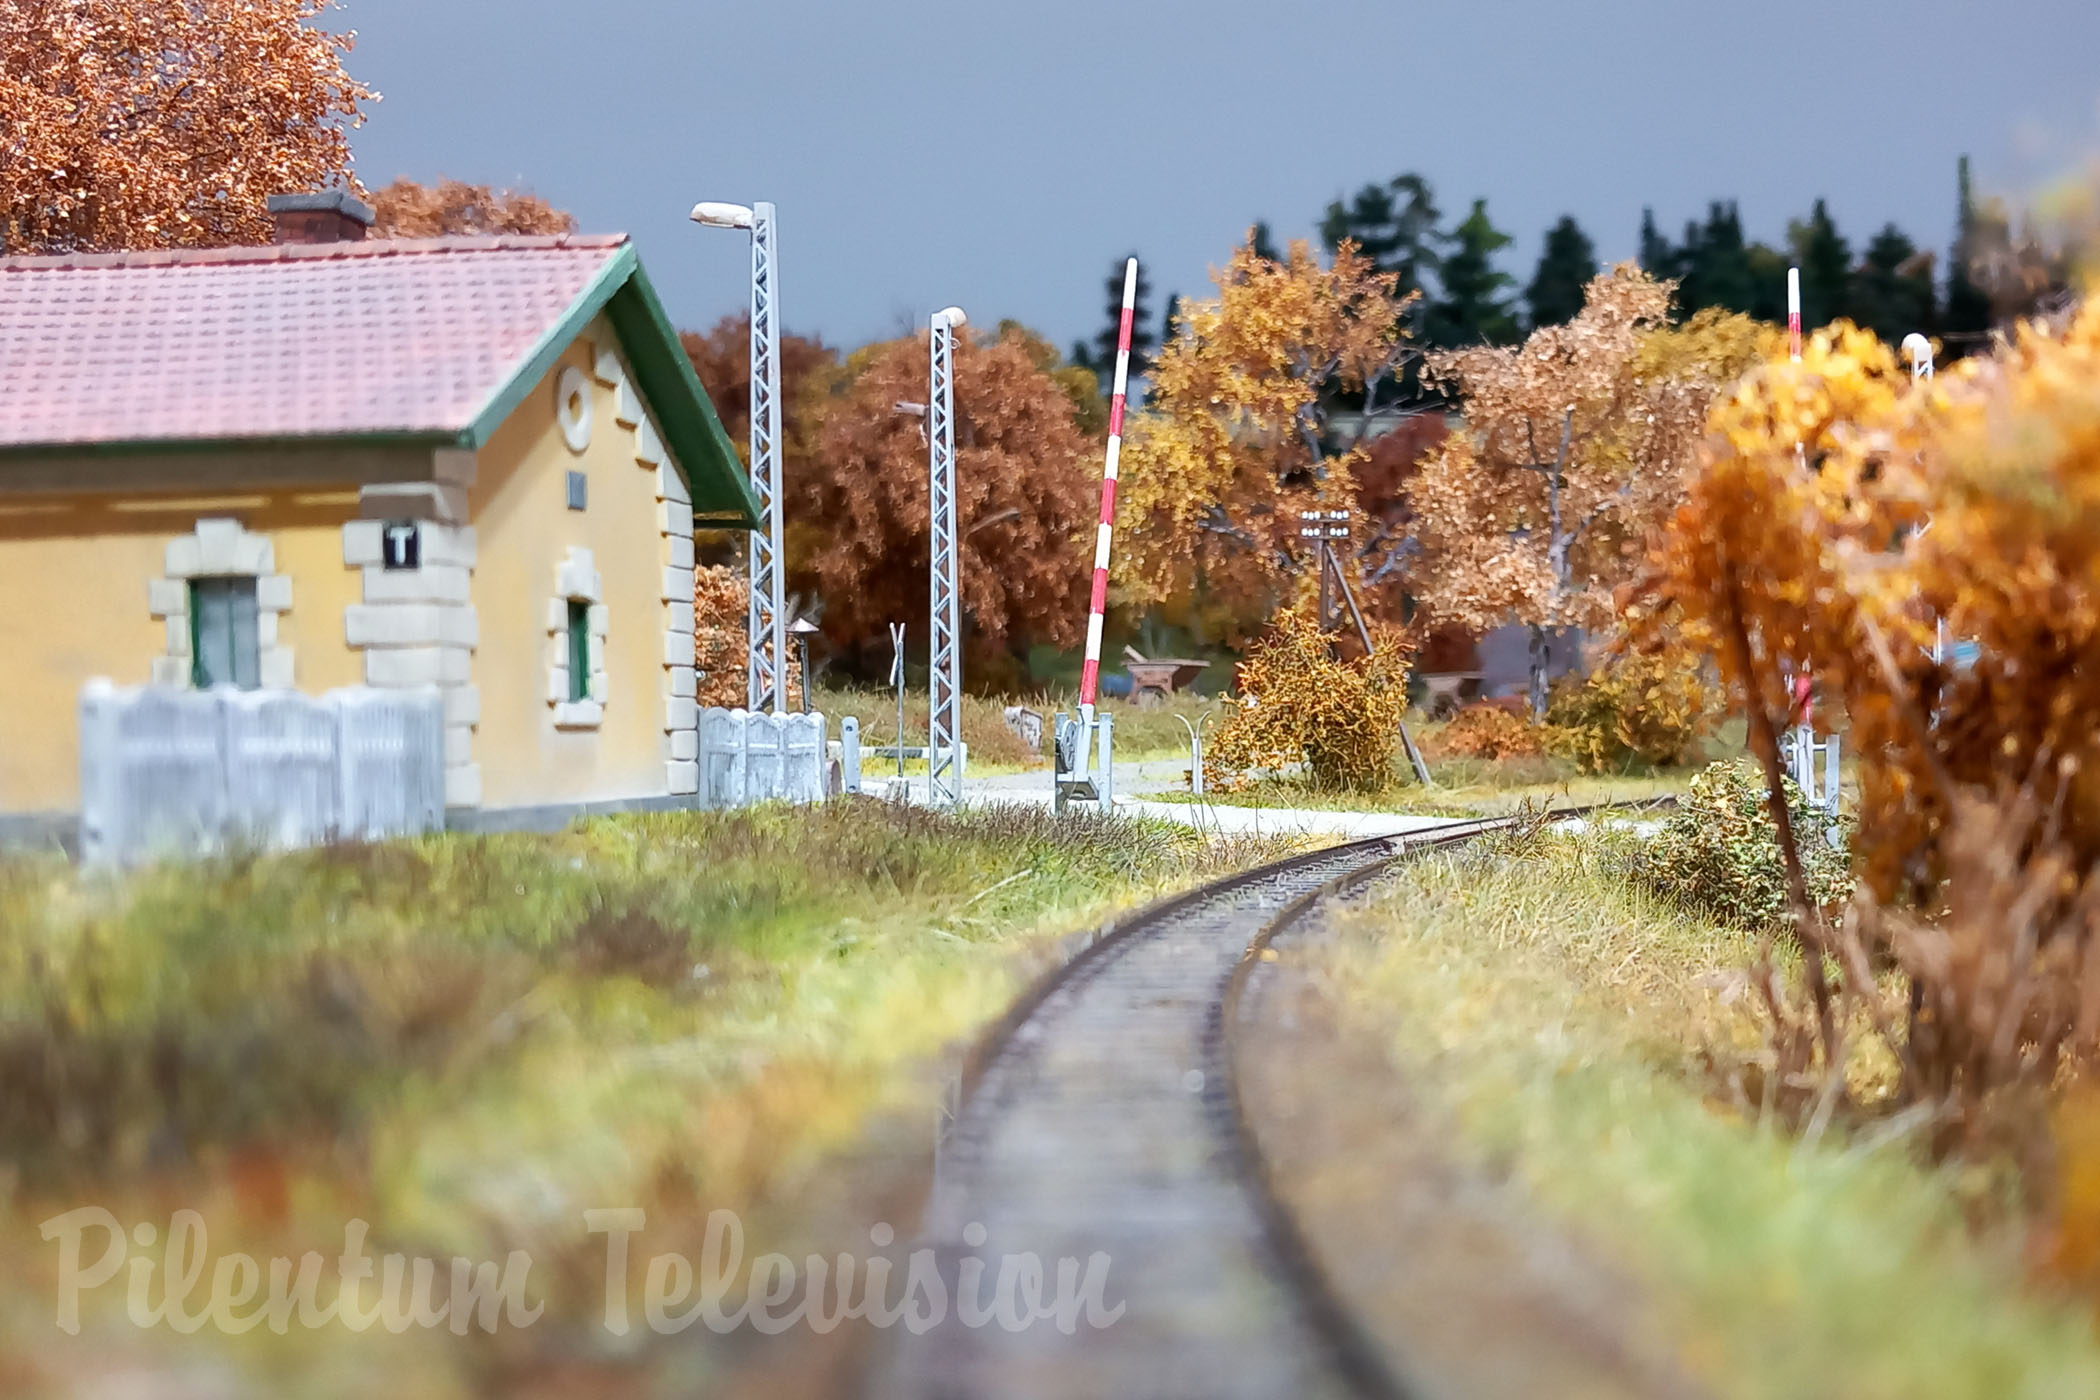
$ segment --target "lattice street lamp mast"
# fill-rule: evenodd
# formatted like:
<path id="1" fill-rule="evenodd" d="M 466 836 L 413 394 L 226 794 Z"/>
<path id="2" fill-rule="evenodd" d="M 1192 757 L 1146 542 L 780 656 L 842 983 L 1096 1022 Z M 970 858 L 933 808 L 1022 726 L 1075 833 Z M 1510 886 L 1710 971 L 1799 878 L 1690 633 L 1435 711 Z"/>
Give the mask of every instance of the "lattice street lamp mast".
<path id="1" fill-rule="evenodd" d="M 931 573 L 930 717 L 928 738 L 929 804 L 936 808 L 959 808 L 964 770 L 960 746 L 960 613 L 957 568 L 957 506 L 955 489 L 953 394 L 954 330 L 967 320 L 961 308 L 951 306 L 933 314 L 930 323 L 930 383 L 927 430 L 930 469 Z"/>
<path id="2" fill-rule="evenodd" d="M 747 709 L 784 714 L 786 646 L 782 567 L 782 531 L 779 446 L 781 435 L 781 390 L 778 348 L 775 212 L 772 203 L 759 202 L 750 206 L 702 201 L 691 210 L 691 220 L 706 226 L 747 229 L 751 236 L 750 363 L 750 472 L 764 527 L 750 535 L 749 603 L 747 617 L 748 669 Z"/>

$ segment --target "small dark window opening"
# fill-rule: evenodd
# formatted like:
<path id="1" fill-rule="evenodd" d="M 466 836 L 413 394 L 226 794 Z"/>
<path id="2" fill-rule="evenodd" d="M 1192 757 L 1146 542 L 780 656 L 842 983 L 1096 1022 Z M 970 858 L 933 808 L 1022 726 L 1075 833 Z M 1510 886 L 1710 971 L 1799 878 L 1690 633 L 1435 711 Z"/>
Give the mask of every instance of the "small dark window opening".
<path id="1" fill-rule="evenodd" d="M 193 578 L 189 587 L 192 669 L 192 685 L 201 690 L 224 685 L 250 691 L 259 688 L 259 627 L 256 582 L 252 577 Z"/>
<path id="2" fill-rule="evenodd" d="M 568 603 L 568 698 L 572 703 L 590 699 L 590 638 L 589 619 L 590 605 L 587 601 L 572 599 Z"/>

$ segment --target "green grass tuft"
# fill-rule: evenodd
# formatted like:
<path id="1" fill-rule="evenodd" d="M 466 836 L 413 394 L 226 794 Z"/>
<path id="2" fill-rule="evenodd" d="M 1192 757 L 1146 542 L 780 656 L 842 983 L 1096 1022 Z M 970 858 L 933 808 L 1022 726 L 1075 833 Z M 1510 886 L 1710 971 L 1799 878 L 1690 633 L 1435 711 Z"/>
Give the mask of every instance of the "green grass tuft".
<path id="1" fill-rule="evenodd" d="M 1913 1396 L 2042 1397 L 2100 1394 L 2100 1352 L 2084 1315 L 2023 1291 L 2019 1240 L 2010 1226 L 1967 1229 L 1953 1178 L 1917 1165 L 1901 1145 L 1831 1137 L 1804 1147 L 1714 1104 L 1701 1074 L 1701 1047 L 1740 1051 L 1757 1041 L 1747 1009 L 1728 992 L 1752 952 L 1752 935 L 1710 923 L 1627 885 L 1594 841 L 1550 837 L 1494 855 L 1432 857 L 1408 869 L 1325 956 L 1328 976 L 1359 1016 L 1384 1029 L 1399 1065 L 1452 1124 L 1464 1157 L 1497 1174 L 1511 1173 L 1544 1210 L 1639 1281 L 1659 1323 L 1695 1376 L 1717 1396 L 1905 1400 Z"/>

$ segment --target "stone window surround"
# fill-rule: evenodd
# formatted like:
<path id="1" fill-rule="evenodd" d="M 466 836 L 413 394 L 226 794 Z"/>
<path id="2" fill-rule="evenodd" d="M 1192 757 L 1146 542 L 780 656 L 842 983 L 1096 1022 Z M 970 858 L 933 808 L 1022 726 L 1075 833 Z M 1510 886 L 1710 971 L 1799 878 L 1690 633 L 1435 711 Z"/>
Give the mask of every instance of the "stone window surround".
<path id="1" fill-rule="evenodd" d="M 274 546 L 268 536 L 249 533 L 237 518 L 208 517 L 197 520 L 192 534 L 172 538 L 165 547 L 164 577 L 148 580 L 148 598 L 151 615 L 164 621 L 166 649 L 152 661 L 150 680 L 154 685 L 191 689 L 193 681 L 189 582 L 199 578 L 252 578 L 256 584 L 258 636 L 258 681 L 266 689 L 293 689 L 295 676 L 293 650 L 279 641 L 279 618 L 292 607 L 291 578 L 275 572 Z"/>
<path id="2" fill-rule="evenodd" d="M 672 795 L 693 795 L 699 791 L 697 677 L 694 662 L 694 595 L 693 514 L 685 483 L 630 382 L 617 347 L 617 334 L 601 319 L 585 333 L 593 347 L 591 377 L 613 391 L 615 424 L 632 433 L 632 455 L 639 466 L 653 470 L 662 566 L 661 623 L 664 638 L 662 698 L 666 791 Z"/>
<path id="3" fill-rule="evenodd" d="M 590 549 L 570 545 L 557 572 L 554 596 L 547 603 L 548 660 L 546 697 L 557 730 L 598 729 L 602 724 L 608 696 L 608 679 L 605 667 L 605 645 L 609 630 L 609 607 L 604 603 L 602 581 Z M 585 691 L 589 699 L 574 701 L 570 673 L 569 605 L 579 602 L 588 604 L 588 644 L 590 673 Z"/>
<path id="4" fill-rule="evenodd" d="M 555 417 L 566 446 L 573 455 L 583 455 L 587 450 L 591 440 L 593 423 L 593 408 L 589 377 L 575 365 L 563 367 L 555 379 Z"/>
<path id="5" fill-rule="evenodd" d="M 360 490 L 361 517 L 344 523 L 343 564 L 361 571 L 361 602 L 345 608 L 345 642 L 362 652 L 365 684 L 382 690 L 435 685 L 443 699 L 445 803 L 449 809 L 481 806 L 481 770 L 473 758 L 474 733 L 480 718 L 479 689 L 472 683 L 471 656 L 478 643 L 478 617 L 472 601 L 471 580 L 477 554 L 476 531 L 464 522 L 464 489 L 473 479 L 473 453 L 449 450 L 440 453 L 438 483 L 381 484 Z M 382 535 L 389 519 L 415 519 L 421 530 L 419 568 L 391 571 L 384 566 Z M 457 510 L 447 509 L 455 491 L 459 498 Z"/>

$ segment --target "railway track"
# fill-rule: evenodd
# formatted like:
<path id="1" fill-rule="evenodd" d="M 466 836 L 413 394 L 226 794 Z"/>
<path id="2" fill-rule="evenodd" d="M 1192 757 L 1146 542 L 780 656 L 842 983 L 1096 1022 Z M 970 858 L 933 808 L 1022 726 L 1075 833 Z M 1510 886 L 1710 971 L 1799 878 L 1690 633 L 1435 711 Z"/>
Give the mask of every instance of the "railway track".
<path id="1" fill-rule="evenodd" d="M 1077 1274 L 1097 1255 L 1108 1259 L 1102 1299 L 1126 1310 L 1111 1326 L 1065 1330 L 1045 1319 L 1014 1331 L 995 1323 L 965 1326 L 955 1314 L 922 1335 L 891 1332 L 866 1393 L 881 1400 L 981 1397 L 1332 1397 L 1401 1395 L 1402 1389 L 1338 1302 L 1273 1191 L 1242 1117 L 1235 1083 L 1231 1009 L 1265 942 L 1330 899 L 1368 882 L 1414 851 L 1463 841 L 1508 823 L 1499 818 L 1328 848 L 1258 868 L 1138 911 L 1036 987 L 984 1038 L 964 1073 L 955 1119 L 939 1150 L 920 1243 L 935 1249 L 951 1298 L 966 1261 L 978 1260 L 987 1294 L 1004 1263 L 1033 1256 L 1053 1294 L 1061 1259 Z"/>

